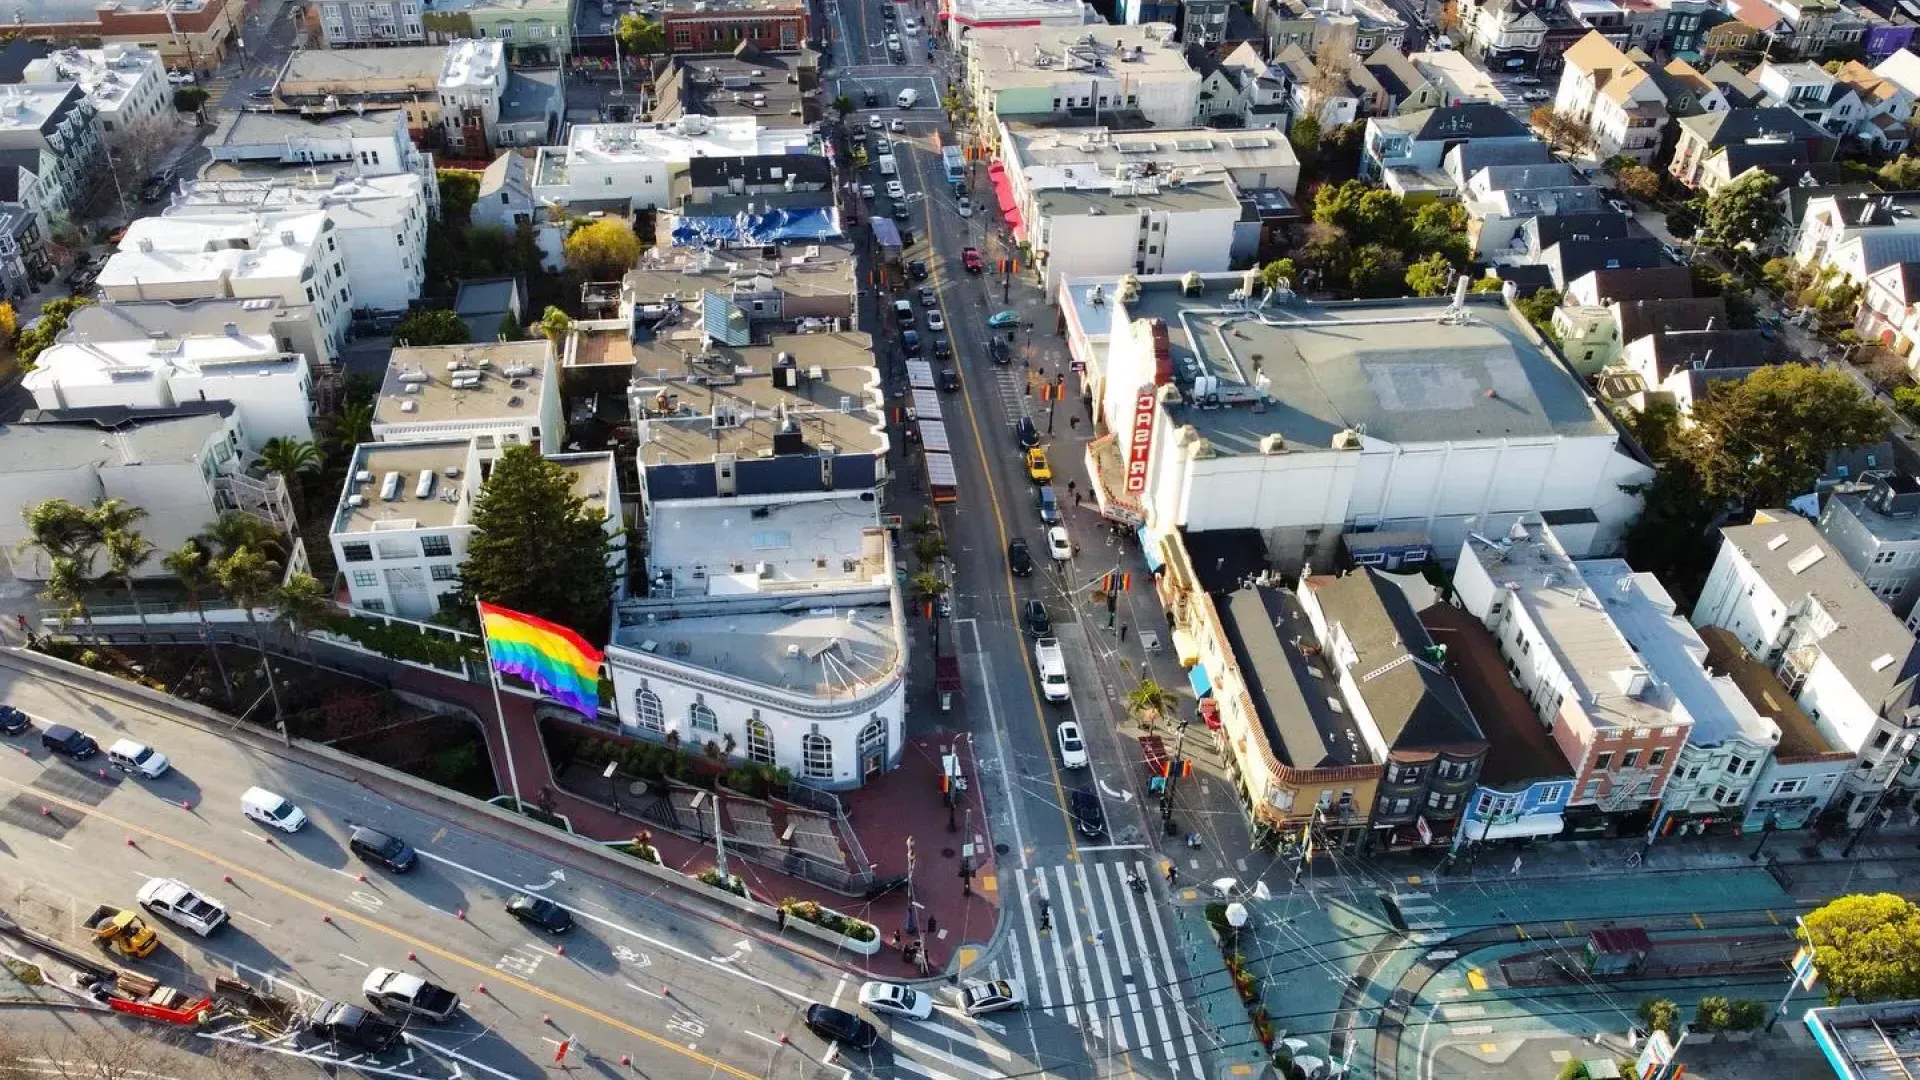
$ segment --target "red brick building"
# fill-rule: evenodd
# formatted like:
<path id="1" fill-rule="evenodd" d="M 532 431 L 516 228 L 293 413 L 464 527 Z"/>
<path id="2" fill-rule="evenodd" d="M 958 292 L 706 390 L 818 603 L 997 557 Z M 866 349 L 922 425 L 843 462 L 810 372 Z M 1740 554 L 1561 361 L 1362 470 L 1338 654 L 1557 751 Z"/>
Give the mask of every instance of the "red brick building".
<path id="1" fill-rule="evenodd" d="M 729 52 L 745 40 L 768 50 L 789 50 L 801 47 L 808 39 L 809 14 L 805 0 L 673 0 L 664 7 L 660 17 L 668 50 L 674 53 Z"/>
<path id="2" fill-rule="evenodd" d="M 215 69 L 235 45 L 245 18 L 246 0 L 49 0 L 32 5 L 20 15 L 24 21 L 7 27 L 14 37 L 93 47 L 113 43 L 133 44 L 159 51 L 168 68 Z"/>

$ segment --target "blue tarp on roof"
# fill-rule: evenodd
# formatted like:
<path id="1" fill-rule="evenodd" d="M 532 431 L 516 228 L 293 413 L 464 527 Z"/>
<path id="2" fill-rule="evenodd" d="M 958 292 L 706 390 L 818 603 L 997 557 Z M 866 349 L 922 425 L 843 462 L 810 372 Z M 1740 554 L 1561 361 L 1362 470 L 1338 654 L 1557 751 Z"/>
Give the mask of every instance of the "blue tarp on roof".
<path id="1" fill-rule="evenodd" d="M 832 212 L 825 208 L 791 209 L 777 208 L 759 213 L 741 213 L 728 217 L 684 215 L 674 227 L 672 237 L 674 246 L 711 246 L 722 243 L 755 245 L 784 242 L 815 241 L 836 238 L 841 234 Z"/>

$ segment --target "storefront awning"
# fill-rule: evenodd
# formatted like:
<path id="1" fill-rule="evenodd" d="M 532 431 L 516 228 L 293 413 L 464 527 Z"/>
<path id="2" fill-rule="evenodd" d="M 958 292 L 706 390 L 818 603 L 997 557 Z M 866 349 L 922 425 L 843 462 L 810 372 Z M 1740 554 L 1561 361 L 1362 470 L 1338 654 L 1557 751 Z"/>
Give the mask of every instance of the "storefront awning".
<path id="1" fill-rule="evenodd" d="M 1187 670 L 1189 682 L 1197 697 L 1205 698 L 1212 693 L 1212 684 L 1203 664 L 1197 664 Z"/>
<path id="2" fill-rule="evenodd" d="M 1184 667 L 1191 667 L 1198 663 L 1199 657 L 1198 643 L 1192 634 L 1183 628 L 1175 628 L 1171 635 L 1176 657 L 1179 663 Z"/>
<path id="3" fill-rule="evenodd" d="M 1481 821 L 1472 821 L 1462 827 L 1466 839 L 1470 841 L 1552 837 L 1559 834 L 1565 825 L 1561 814 L 1534 814 L 1503 822 L 1496 822 L 1490 826 Z"/>
<path id="4" fill-rule="evenodd" d="M 1157 574 L 1164 566 L 1163 560 L 1159 556 L 1155 549 L 1156 545 L 1149 538 L 1146 528 L 1142 525 L 1136 529 L 1136 536 L 1141 546 L 1149 572 Z"/>

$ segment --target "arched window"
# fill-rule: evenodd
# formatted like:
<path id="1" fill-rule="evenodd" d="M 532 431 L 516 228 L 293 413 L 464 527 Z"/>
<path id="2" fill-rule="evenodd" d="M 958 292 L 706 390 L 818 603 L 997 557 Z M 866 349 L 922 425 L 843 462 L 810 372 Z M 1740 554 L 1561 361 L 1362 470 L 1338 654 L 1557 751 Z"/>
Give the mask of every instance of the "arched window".
<path id="1" fill-rule="evenodd" d="M 875 716 L 861 731 L 858 740 L 858 758 L 862 772 L 868 775 L 884 769 L 888 754 L 888 732 L 884 721 Z"/>
<path id="2" fill-rule="evenodd" d="M 746 730 L 747 756 L 749 761 L 772 766 L 775 762 L 774 744 L 769 727 L 756 716 L 748 720 Z"/>
<path id="3" fill-rule="evenodd" d="M 662 702 L 657 694 L 643 686 L 636 690 L 634 697 L 636 725 L 643 730 L 658 733 L 664 731 Z"/>
<path id="4" fill-rule="evenodd" d="M 696 700 L 689 708 L 689 725 L 692 730 L 704 732 L 717 733 L 719 728 L 716 714 L 702 701 Z"/>
<path id="5" fill-rule="evenodd" d="M 816 732 L 809 732 L 803 739 L 803 775 L 810 778 L 831 778 L 833 774 L 833 746 L 830 738 Z"/>

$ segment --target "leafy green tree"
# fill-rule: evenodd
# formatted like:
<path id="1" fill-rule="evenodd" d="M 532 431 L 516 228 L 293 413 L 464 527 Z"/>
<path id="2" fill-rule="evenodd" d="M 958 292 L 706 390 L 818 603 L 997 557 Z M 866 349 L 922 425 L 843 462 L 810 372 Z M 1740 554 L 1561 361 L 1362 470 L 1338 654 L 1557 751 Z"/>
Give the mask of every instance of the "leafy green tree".
<path id="1" fill-rule="evenodd" d="M 1489 275 L 1480 277 L 1475 279 L 1470 291 L 1474 293 L 1493 293 L 1502 291 L 1505 284 L 1503 280 L 1496 276 Z"/>
<path id="2" fill-rule="evenodd" d="M 173 91 L 172 102 L 176 111 L 180 113 L 198 113 L 203 109 L 209 98 L 208 91 L 198 86 L 180 86 Z"/>
<path id="3" fill-rule="evenodd" d="M 281 477 L 291 492 L 296 506 L 303 505 L 301 475 L 319 471 L 324 461 L 322 454 L 313 442 L 281 436 L 270 439 L 260 449 L 260 465 L 268 471 Z"/>
<path id="4" fill-rule="evenodd" d="M 323 626 L 327 617 L 333 613 L 333 603 L 325 585 L 307 573 L 296 573 L 274 589 L 272 598 L 277 623 L 291 634 L 303 652 L 307 651 L 308 633 Z"/>
<path id="5" fill-rule="evenodd" d="M 1414 295 L 1424 297 L 1439 296 L 1447 290 L 1453 268 L 1444 255 L 1437 251 L 1408 266 L 1405 273 L 1405 283 Z"/>
<path id="6" fill-rule="evenodd" d="M 1355 209 L 1355 220 L 1357 231 L 1350 231 L 1350 238 L 1358 245 L 1375 244 L 1399 250 L 1406 242 L 1408 224 L 1404 203 L 1401 197 L 1386 189 L 1371 189 L 1361 196 Z"/>
<path id="7" fill-rule="evenodd" d="M 1677 1039 L 1679 1035 L 1679 1024 L 1680 1010 L 1672 1000 L 1663 998 L 1650 998 L 1642 1001 L 1638 1008 L 1638 1018 L 1647 1031 L 1661 1031 L 1666 1033 L 1670 1039 Z"/>
<path id="8" fill-rule="evenodd" d="M 1781 505 L 1811 489 L 1831 452 L 1856 448 L 1885 438 L 1890 420 L 1887 411 L 1867 396 L 1844 371 L 1795 364 L 1761 367 L 1744 379 L 1718 382 L 1692 407 L 1688 456 L 1707 494 L 1752 510 Z"/>
<path id="9" fill-rule="evenodd" d="M 86 565 L 76 558 L 62 555 L 52 558 L 39 598 L 55 605 L 59 612 L 63 628 L 76 617 L 87 626 L 87 637 L 95 637 L 87 593 L 93 583 Z"/>
<path id="10" fill-rule="evenodd" d="M 1920 905 L 1894 893 L 1844 895 L 1804 916 L 1802 937 L 1815 950 L 1815 962 L 1825 984 L 1829 1003 L 1850 999 L 1864 1002 L 1920 996 Z"/>
<path id="11" fill-rule="evenodd" d="M 1908 191 L 1920 186 L 1920 157 L 1909 154 L 1904 154 L 1894 160 L 1886 163 L 1878 170 L 1877 175 L 1884 188 L 1891 191 Z"/>
<path id="12" fill-rule="evenodd" d="M 1316 223 L 1308 228 L 1306 241 L 1291 253 L 1291 259 L 1302 272 L 1301 280 L 1324 287 L 1329 286 L 1337 287 L 1348 280 L 1353 252 L 1345 231 L 1336 226 Z"/>
<path id="13" fill-rule="evenodd" d="M 1757 250 L 1768 246 L 1784 220 L 1784 213 L 1776 198 L 1779 188 L 1779 179 L 1765 173 L 1753 172 L 1724 186 L 1707 199 L 1702 221 L 1702 235 L 1709 242 L 1726 250 L 1748 244 Z"/>
<path id="14" fill-rule="evenodd" d="M 283 558 L 286 550 L 284 538 L 279 530 L 262 519 L 241 511 L 227 511 L 204 528 L 203 537 L 213 551 L 219 556 L 229 556 L 244 548 L 250 548 L 260 552 L 277 562 Z"/>
<path id="15" fill-rule="evenodd" d="M 840 94 L 834 99 L 832 104 L 834 109 L 843 119 L 854 111 L 856 107 L 851 98 L 845 94 Z"/>
<path id="16" fill-rule="evenodd" d="M 443 215 L 448 221 L 465 222 L 469 220 L 472 207 L 477 200 L 482 177 L 480 172 L 463 169 L 440 168 L 435 171 Z"/>
<path id="17" fill-rule="evenodd" d="M 1297 288 L 1299 283 L 1297 269 L 1292 259 L 1282 258 L 1268 263 L 1261 271 L 1262 282 L 1269 288 L 1276 288 L 1282 280 L 1287 281 Z"/>
<path id="18" fill-rule="evenodd" d="M 148 623 L 134 583 L 134 576 L 150 559 L 156 548 L 134 527 L 148 515 L 147 511 L 118 498 L 107 498 L 98 503 L 89 512 L 89 524 L 99 539 L 100 547 L 107 560 L 107 575 L 121 583 L 141 624 L 144 637 Z"/>
<path id="19" fill-rule="evenodd" d="M 591 640 L 604 638 L 609 607 L 618 571 L 607 564 L 611 545 L 603 512 L 575 493 L 569 472 L 526 445 L 515 445 L 501 454 L 475 501 L 467 556 L 460 570 L 462 607 L 469 610 L 477 598 L 573 627 Z"/>
<path id="20" fill-rule="evenodd" d="M 591 280 L 613 280 L 622 277 L 635 265 L 641 250 L 640 241 L 625 220 L 609 217 L 597 220 L 574 231 L 563 241 L 563 255 L 568 265 Z"/>
<path id="21" fill-rule="evenodd" d="M 620 18 L 615 29 L 615 36 L 621 48 L 630 56 L 645 57 L 663 53 L 666 48 L 664 29 L 660 23 L 629 12 Z"/>
<path id="22" fill-rule="evenodd" d="M 1303 171 L 1311 173 L 1318 160 L 1322 133 L 1321 126 L 1317 118 L 1310 116 L 1303 116 L 1292 124 L 1288 132 L 1288 137 Z"/>
<path id="23" fill-rule="evenodd" d="M 333 426 L 332 442 L 341 449 L 349 449 L 362 443 L 372 441 L 371 427 L 375 411 L 374 403 L 362 401 L 350 401 L 344 405 Z"/>
<path id="24" fill-rule="evenodd" d="M 190 540 L 163 557 L 162 566 L 173 575 L 187 594 L 189 603 L 202 625 L 202 631 L 230 708 L 233 704 L 234 695 L 217 642 L 212 634 L 205 632 L 205 613 L 201 598 L 217 586 L 209 568 L 208 550 L 195 540 Z"/>
<path id="25" fill-rule="evenodd" d="M 1382 244 L 1367 244 L 1354 249 L 1349 271 L 1349 286 L 1357 297 L 1391 297 L 1405 294 L 1406 266 L 1395 248 Z"/>
<path id="26" fill-rule="evenodd" d="M 279 568 L 276 562 L 255 548 L 242 547 L 216 560 L 212 567 L 214 580 L 233 603 L 242 608 L 258 649 L 261 667 L 266 679 L 276 722 L 284 715 L 261 625 L 255 611 L 272 605 L 279 578 Z"/>
<path id="27" fill-rule="evenodd" d="M 29 365 L 64 332 L 73 311 L 93 304 L 94 300 L 84 297 L 66 297 L 49 301 L 42 306 L 38 322 L 29 330 L 23 330 L 18 335 L 15 352 L 22 362 Z"/>
<path id="28" fill-rule="evenodd" d="M 914 593 L 923 600 L 935 600 L 948 591 L 948 585 L 936 574 L 930 571 L 920 571 L 914 575 L 911 582 Z"/>
<path id="29" fill-rule="evenodd" d="M 1540 289 L 1529 295 L 1517 299 L 1515 305 L 1522 315 L 1538 329 L 1545 333 L 1551 326 L 1552 316 L 1562 303 L 1563 295 L 1560 291 L 1551 289 Z"/>
<path id="30" fill-rule="evenodd" d="M 1360 180 L 1350 180 L 1342 183 L 1322 185 L 1315 193 L 1312 217 L 1316 223 L 1338 227 L 1348 234 L 1355 242 L 1359 242 L 1359 217 L 1361 200 L 1373 189 Z"/>
<path id="31" fill-rule="evenodd" d="M 393 336 L 395 343 L 415 347 L 464 344 L 471 342 L 470 328 L 452 310 L 441 308 L 421 308 L 409 313 L 394 329 Z"/>

